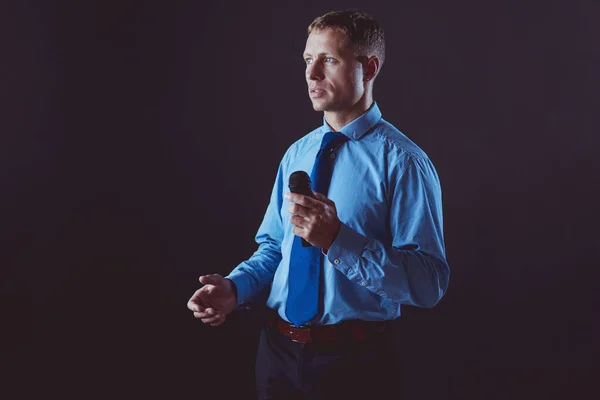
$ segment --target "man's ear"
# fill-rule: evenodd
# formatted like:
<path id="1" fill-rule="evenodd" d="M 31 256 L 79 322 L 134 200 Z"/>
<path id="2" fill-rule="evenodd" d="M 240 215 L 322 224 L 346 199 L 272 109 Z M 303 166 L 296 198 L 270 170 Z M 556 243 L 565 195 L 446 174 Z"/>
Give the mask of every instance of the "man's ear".
<path id="1" fill-rule="evenodd" d="M 377 56 L 372 56 L 364 63 L 365 69 L 364 67 L 363 82 L 366 82 L 374 79 L 376 76 L 379 70 L 380 64 L 380 62 Z"/>

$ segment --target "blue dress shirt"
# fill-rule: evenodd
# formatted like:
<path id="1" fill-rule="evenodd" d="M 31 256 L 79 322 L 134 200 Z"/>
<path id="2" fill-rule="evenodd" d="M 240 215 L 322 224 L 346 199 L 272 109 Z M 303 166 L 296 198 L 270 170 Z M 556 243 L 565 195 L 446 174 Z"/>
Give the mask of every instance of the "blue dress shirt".
<path id="1" fill-rule="evenodd" d="M 441 189 L 436 170 L 428 157 L 419 147 L 383 118 L 377 104 L 373 104 L 364 114 L 339 130 L 351 139 L 338 149 L 327 197 L 334 201 L 342 226 L 324 259 L 322 275 L 323 310 L 311 324 L 333 324 L 347 319 L 388 320 L 400 317 L 402 304 L 432 308 L 446 292 L 449 278 L 449 267 L 446 260 L 443 235 Z M 265 304 L 276 311 L 285 320 L 285 302 L 287 298 L 290 255 L 294 236 L 288 208 L 291 203 L 283 197 L 288 191 L 288 178 L 294 171 L 303 170 L 310 174 L 323 136 L 331 129 L 325 120 L 323 125 L 295 142 L 286 152 L 280 164 L 268 207 L 256 236 L 259 247 L 251 257 L 237 266 L 227 277 L 237 286 L 238 305 L 258 299 L 261 293 L 270 292 Z"/>

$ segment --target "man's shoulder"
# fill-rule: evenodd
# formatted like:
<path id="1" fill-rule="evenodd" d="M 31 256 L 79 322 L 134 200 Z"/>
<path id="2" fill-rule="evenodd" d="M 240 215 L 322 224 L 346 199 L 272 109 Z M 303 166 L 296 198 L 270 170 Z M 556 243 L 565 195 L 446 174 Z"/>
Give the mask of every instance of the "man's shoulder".
<path id="1" fill-rule="evenodd" d="M 310 144 L 316 140 L 318 140 L 318 136 L 324 128 L 321 126 L 319 126 L 308 133 L 304 135 L 295 141 L 290 147 L 296 147 L 304 145 L 308 145 Z"/>
<path id="2" fill-rule="evenodd" d="M 290 158 L 294 159 L 302 154 L 313 146 L 318 146 L 320 142 L 319 141 L 319 134 L 323 127 L 318 127 L 298 139 L 289 146 L 283 158 L 291 159 Z"/>
<path id="3" fill-rule="evenodd" d="M 424 159 L 428 158 L 427 154 L 413 141 L 405 134 L 389 122 L 382 118 L 374 127 L 373 132 L 371 136 L 372 140 L 380 141 L 386 144 L 389 150 L 394 150 L 403 155 L 410 158 Z"/>

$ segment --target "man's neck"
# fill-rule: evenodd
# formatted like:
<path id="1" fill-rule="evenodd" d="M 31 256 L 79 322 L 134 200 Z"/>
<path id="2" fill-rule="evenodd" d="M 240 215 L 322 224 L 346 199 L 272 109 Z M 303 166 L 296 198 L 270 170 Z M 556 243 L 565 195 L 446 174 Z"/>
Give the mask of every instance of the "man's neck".
<path id="1" fill-rule="evenodd" d="M 325 111 L 324 113 L 325 119 L 327 123 L 334 131 L 338 131 L 342 128 L 362 115 L 370 108 L 373 103 L 372 99 L 368 104 L 360 102 L 352 109 L 344 112 L 328 111 L 330 112 Z"/>

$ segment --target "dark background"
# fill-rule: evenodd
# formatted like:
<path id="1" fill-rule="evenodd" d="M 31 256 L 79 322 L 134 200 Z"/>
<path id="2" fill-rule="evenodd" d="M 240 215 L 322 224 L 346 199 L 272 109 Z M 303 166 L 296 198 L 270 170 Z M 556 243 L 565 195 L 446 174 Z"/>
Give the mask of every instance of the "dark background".
<path id="1" fill-rule="evenodd" d="M 208 272 L 226 274 L 255 250 L 253 238 L 265 210 L 279 161 L 291 143 L 322 123 L 322 115 L 313 111 L 306 93 L 302 58 L 308 24 L 317 16 L 334 9 L 358 7 L 372 14 L 386 30 L 387 59 L 375 86 L 375 97 L 385 117 L 422 147 L 435 163 L 442 183 L 446 241 L 452 279 L 447 294 L 434 309 L 406 308 L 396 327 L 400 357 L 395 367 L 405 380 L 404 390 L 409 399 L 593 398 L 597 395 L 599 255 L 598 208 L 600 51 L 598 46 L 600 3 L 593 1 L 446 2 L 441 0 L 393 2 L 160 2 L 156 1 L 2 2 L 0 6 L 0 90 L 1 257 L 0 301 L 4 381 L 15 399 L 54 394 L 64 398 L 252 398 L 255 342 L 261 315 L 254 311 L 235 312 L 222 328 L 204 327 L 186 308 L 187 300 L 198 287 L 197 277 Z"/>

